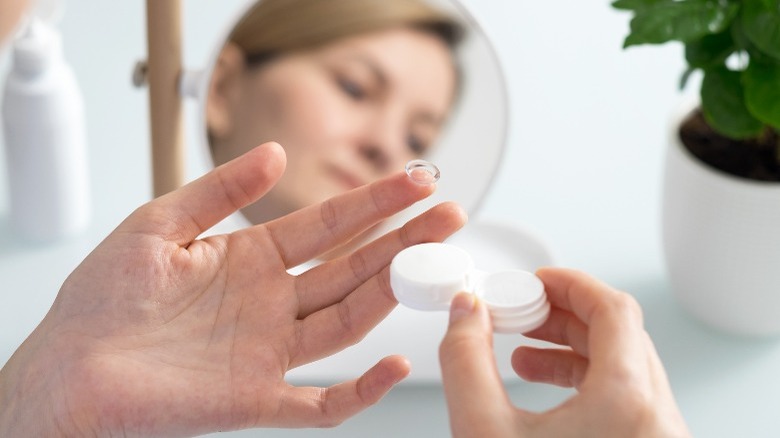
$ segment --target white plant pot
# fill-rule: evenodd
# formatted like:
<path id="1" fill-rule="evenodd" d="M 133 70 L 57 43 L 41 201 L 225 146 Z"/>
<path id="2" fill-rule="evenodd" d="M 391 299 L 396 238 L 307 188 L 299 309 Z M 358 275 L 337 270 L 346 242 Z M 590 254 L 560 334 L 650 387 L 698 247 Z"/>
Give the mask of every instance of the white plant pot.
<path id="1" fill-rule="evenodd" d="M 666 262 L 672 289 L 682 306 L 698 319 L 713 327 L 732 333 L 754 336 L 780 335 L 780 183 L 765 183 L 733 177 L 707 166 L 691 155 L 679 140 L 678 127 L 683 118 L 694 106 L 689 104 L 684 107 L 670 126 L 669 146 L 666 161 L 663 196 L 663 239 Z"/>

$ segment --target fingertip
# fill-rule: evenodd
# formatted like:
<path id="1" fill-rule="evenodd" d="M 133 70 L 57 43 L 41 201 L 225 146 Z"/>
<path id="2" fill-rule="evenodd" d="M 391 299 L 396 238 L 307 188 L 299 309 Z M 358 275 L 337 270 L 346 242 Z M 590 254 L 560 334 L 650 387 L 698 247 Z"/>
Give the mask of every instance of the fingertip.
<path id="1" fill-rule="evenodd" d="M 531 376 L 528 372 L 527 368 L 528 358 L 530 354 L 532 354 L 533 350 L 531 347 L 521 346 L 513 351 L 511 355 L 510 361 L 512 368 L 517 375 L 521 378 L 525 380 L 529 380 Z"/>
<path id="2" fill-rule="evenodd" d="M 595 277 L 584 271 L 578 269 L 550 266 L 540 267 L 536 272 L 536 274 L 545 284 L 550 283 L 556 285 L 562 284 L 567 285 L 575 283 L 590 282 L 599 282 Z"/>
<path id="3" fill-rule="evenodd" d="M 535 274 L 540 277 L 548 275 L 548 273 L 556 269 L 557 268 L 555 268 L 551 266 L 542 266 L 535 271 Z"/>
<path id="4" fill-rule="evenodd" d="M 466 214 L 462 207 L 456 203 L 452 202 L 444 202 L 435 206 L 406 223 L 403 227 L 406 237 L 404 246 L 407 246 L 418 243 L 433 242 L 442 242 L 464 227 L 468 219 Z"/>
<path id="5" fill-rule="evenodd" d="M 359 381 L 358 391 L 361 395 L 360 398 L 369 405 L 376 403 L 383 397 L 397 384 L 408 376 L 411 369 L 409 361 L 405 357 L 398 355 L 394 355 L 382 359 L 373 367 L 367 371 Z"/>
<path id="6" fill-rule="evenodd" d="M 468 223 L 469 218 L 468 214 L 464 208 L 459 204 L 455 202 L 451 201 L 440 203 L 439 207 L 446 211 L 449 217 L 461 227 Z"/>
<path id="7" fill-rule="evenodd" d="M 216 169 L 220 172 L 222 184 L 226 184 L 230 181 L 235 181 L 240 188 L 241 199 L 235 198 L 236 207 L 241 208 L 255 201 L 269 191 L 276 183 L 284 172 L 286 165 L 286 155 L 283 148 L 277 142 L 267 142 L 253 148 Z"/>
<path id="8" fill-rule="evenodd" d="M 268 142 L 255 147 L 244 154 L 220 166 L 216 170 L 218 176 L 216 186 L 221 188 L 224 192 L 226 197 L 232 204 L 233 211 L 244 207 L 256 201 L 267 193 L 276 183 L 284 172 L 286 165 L 286 156 L 284 151 L 278 143 Z"/>
<path id="9" fill-rule="evenodd" d="M 459 292 L 453 299 L 450 304 L 449 317 L 449 324 L 446 336 L 449 337 L 472 336 L 474 335 L 482 337 L 492 337 L 492 321 L 488 310 L 486 306 L 475 294 L 467 292 Z"/>
<path id="10" fill-rule="evenodd" d="M 282 145 L 277 142 L 272 141 L 260 145 L 259 147 L 265 147 L 276 156 L 286 161 L 286 153 Z"/>
<path id="11" fill-rule="evenodd" d="M 146 204 L 137 210 L 122 226 L 132 228 L 138 233 L 157 235 L 181 245 L 187 245 L 198 236 L 229 215 L 259 199 L 272 188 L 284 171 L 286 163 L 286 157 L 284 151 L 278 143 L 265 143 L 219 166 L 197 179 Z"/>
<path id="12" fill-rule="evenodd" d="M 255 155 L 253 163 L 263 169 L 257 169 L 257 174 L 264 175 L 268 175 L 269 179 L 275 180 L 279 178 L 286 168 L 286 153 L 283 147 L 278 142 L 268 142 L 260 145 L 251 150 L 248 154 Z"/>
<path id="13" fill-rule="evenodd" d="M 550 282 L 556 279 L 560 278 L 568 273 L 572 273 L 576 272 L 570 269 L 552 266 L 544 266 L 537 269 L 535 273 L 544 283 Z"/>
<path id="14" fill-rule="evenodd" d="M 404 172 L 398 172 L 394 177 L 398 183 L 403 185 L 404 189 L 414 193 L 424 198 L 429 196 L 434 193 L 438 185 L 434 183 L 428 184 L 420 184 Z"/>
<path id="15" fill-rule="evenodd" d="M 477 302 L 476 297 L 474 294 L 463 292 L 459 292 L 452 300 L 450 306 L 450 317 L 449 319 L 450 327 L 468 318 L 475 313 Z"/>
<path id="16" fill-rule="evenodd" d="M 388 369 L 390 375 L 392 375 L 392 385 L 396 384 L 408 377 L 411 372 L 411 363 L 407 358 L 401 355 L 393 355 L 383 359 L 380 363 L 384 362 Z"/>

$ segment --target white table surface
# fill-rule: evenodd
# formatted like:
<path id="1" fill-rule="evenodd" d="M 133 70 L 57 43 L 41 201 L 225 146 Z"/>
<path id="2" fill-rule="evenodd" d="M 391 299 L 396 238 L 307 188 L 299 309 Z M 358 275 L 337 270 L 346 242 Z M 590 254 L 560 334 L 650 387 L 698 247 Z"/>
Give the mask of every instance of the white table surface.
<path id="1" fill-rule="evenodd" d="M 780 339 L 745 339 L 718 333 L 691 320 L 674 301 L 665 273 L 659 234 L 659 200 L 667 116 L 681 98 L 675 86 L 683 68 L 681 47 L 637 48 L 625 52 L 620 49 L 629 18 L 610 9 L 607 2 L 551 1 L 463 0 L 492 36 L 507 73 L 511 106 L 508 152 L 478 217 L 513 222 L 536 231 L 553 248 L 559 264 L 583 269 L 635 295 L 644 308 L 647 328 L 656 343 L 681 408 L 694 435 L 710 437 L 780 437 Z M 0 160 L 0 364 L 6 360 L 46 312 L 64 278 L 116 224 L 151 195 L 146 91 L 130 87 L 132 63 L 145 55 L 144 2 L 81 0 L 68 3 L 62 25 L 67 55 L 83 87 L 88 117 L 90 168 L 95 209 L 91 229 L 82 236 L 52 245 L 32 245 L 17 238 L 9 228 L 4 158 Z M 243 431 L 231 436 L 445 436 L 450 433 L 440 385 L 403 385 L 366 412 L 332 430 Z M 223 25 L 244 1 L 189 0 L 185 2 L 185 52 L 187 65 L 201 67 Z M 517 381 L 508 385 L 512 400 L 521 407 L 539 411 L 551 407 L 570 396 L 570 391 Z M 188 104 L 188 136 L 194 142 L 194 105 Z M 1 55 L 0 72 L 7 70 L 7 55 Z"/>

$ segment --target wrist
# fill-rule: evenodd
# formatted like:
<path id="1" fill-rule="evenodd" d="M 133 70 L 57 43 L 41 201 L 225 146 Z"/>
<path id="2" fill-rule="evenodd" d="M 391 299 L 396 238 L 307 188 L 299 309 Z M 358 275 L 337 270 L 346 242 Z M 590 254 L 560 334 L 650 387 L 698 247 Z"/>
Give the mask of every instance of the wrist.
<path id="1" fill-rule="evenodd" d="M 56 359 L 52 352 L 40 347 L 41 343 L 36 341 L 37 337 L 34 332 L 17 350 L 0 371 L 0 436 L 36 436 L 73 435 L 76 431 L 71 425 L 73 418 L 70 413 L 61 376 L 62 361 Z"/>

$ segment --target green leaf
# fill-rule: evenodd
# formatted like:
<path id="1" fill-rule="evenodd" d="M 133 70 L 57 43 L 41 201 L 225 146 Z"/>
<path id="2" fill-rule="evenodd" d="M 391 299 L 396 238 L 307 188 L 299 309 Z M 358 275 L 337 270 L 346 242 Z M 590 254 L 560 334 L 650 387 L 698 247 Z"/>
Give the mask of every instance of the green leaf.
<path id="1" fill-rule="evenodd" d="M 764 130 L 764 123 L 752 116 L 745 104 L 740 72 L 732 71 L 724 67 L 706 70 L 701 89 L 702 108 L 705 118 L 712 128 L 722 134 L 731 138 L 740 139 L 758 136 Z"/>
<path id="2" fill-rule="evenodd" d="M 710 0 L 687 0 L 683 1 L 672 1 L 658 2 L 645 8 L 637 10 L 630 24 L 631 32 L 624 42 L 624 47 L 641 44 L 661 44 L 673 40 L 687 42 L 695 40 L 707 35 L 724 31 L 734 19 L 739 10 L 739 5 L 726 1 L 714 2 Z"/>
<path id="3" fill-rule="evenodd" d="M 750 60 L 754 60 L 763 63 L 773 63 L 778 61 L 777 59 L 758 48 L 747 36 L 743 27 L 742 20 L 736 20 L 732 23 L 731 30 L 731 35 L 737 48 L 735 51 L 744 52 Z"/>
<path id="4" fill-rule="evenodd" d="M 742 26 L 742 20 L 734 20 L 730 27 L 731 35 L 732 39 L 739 50 L 746 50 L 751 47 L 753 47 L 753 43 L 746 36 Z"/>
<path id="5" fill-rule="evenodd" d="M 657 3 L 664 2 L 669 2 L 673 0 L 617 0 L 612 2 L 612 6 L 616 9 L 625 10 L 641 10 L 651 6 Z"/>
<path id="6" fill-rule="evenodd" d="M 707 35 L 699 39 L 687 43 L 685 47 L 685 57 L 690 67 L 695 68 L 708 68 L 723 64 L 728 57 L 736 50 L 736 46 L 730 32 L 726 31 L 717 34 Z"/>
<path id="7" fill-rule="evenodd" d="M 769 125 L 780 130 L 780 64 L 765 64 L 752 61 L 743 74 L 743 80 L 745 92 L 745 100 L 747 107 L 756 118 Z"/>
<path id="8" fill-rule="evenodd" d="M 780 60 L 780 5 L 775 2 L 774 5 L 764 0 L 743 0 L 742 26 L 742 30 L 749 40 L 760 50 L 776 59 Z"/>

